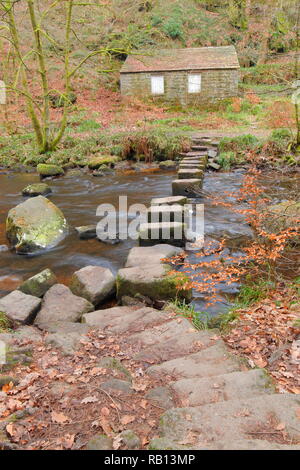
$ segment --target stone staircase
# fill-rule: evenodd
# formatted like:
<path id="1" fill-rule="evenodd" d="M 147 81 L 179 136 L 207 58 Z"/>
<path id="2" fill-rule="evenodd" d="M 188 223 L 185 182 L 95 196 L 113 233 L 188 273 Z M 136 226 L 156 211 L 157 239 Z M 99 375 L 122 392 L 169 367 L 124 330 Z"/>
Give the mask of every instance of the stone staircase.
<path id="1" fill-rule="evenodd" d="M 226 450 L 249 449 L 300 449 L 300 398 L 292 394 L 276 394 L 272 383 L 266 372 L 261 369 L 248 369 L 243 360 L 229 353 L 225 344 L 217 330 L 197 331 L 187 319 L 176 316 L 171 309 L 160 311 L 139 305 L 134 307 L 123 306 L 86 314 L 83 319 L 87 325 L 98 328 L 105 334 L 116 335 L 123 351 L 133 360 L 145 376 L 151 378 L 151 383 L 159 384 L 147 392 L 146 398 L 161 408 L 163 413 L 160 421 L 159 436 L 152 438 L 148 449 L 193 449 L 222 449 Z"/>
<path id="2" fill-rule="evenodd" d="M 218 331 L 197 331 L 188 320 L 163 311 L 153 314 L 153 310 L 149 309 L 147 314 L 139 315 L 139 320 L 132 321 L 132 312 L 122 315 L 122 329 L 130 332 L 124 341 L 130 350 L 134 345 L 133 359 L 142 362 L 148 376 L 165 384 L 148 391 L 148 398 L 166 410 L 161 417 L 159 435 L 150 442 L 149 449 L 233 450 L 250 449 L 283 450 L 300 449 L 300 398 L 293 394 L 277 394 L 270 378 L 264 369 L 250 369 L 241 358 L 230 354 Z M 154 199 L 148 212 L 148 225 L 141 230 L 150 230 L 153 226 L 153 217 L 156 217 L 156 228 L 161 230 L 163 223 L 163 215 L 167 213 L 172 214 L 170 225 L 183 223 L 183 210 L 179 206 L 186 204 L 188 197 L 200 197 L 202 189 L 205 169 L 208 165 L 215 169 L 219 169 L 213 159 L 217 156 L 218 143 L 205 138 L 194 138 L 190 152 L 181 155 L 178 177 L 172 184 L 173 197 Z M 160 234 L 158 238 L 159 243 L 167 243 Z M 102 316 L 98 325 L 102 329 Z M 92 317 L 94 312 L 85 316 Z M 111 312 L 109 317 L 112 322 Z"/>

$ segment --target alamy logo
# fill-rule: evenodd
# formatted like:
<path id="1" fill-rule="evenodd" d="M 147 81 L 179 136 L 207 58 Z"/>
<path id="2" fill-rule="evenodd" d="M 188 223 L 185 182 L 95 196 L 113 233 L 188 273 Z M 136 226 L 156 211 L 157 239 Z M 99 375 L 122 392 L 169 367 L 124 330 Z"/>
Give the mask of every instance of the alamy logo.
<path id="1" fill-rule="evenodd" d="M 142 204 L 134 204 L 128 207 L 128 201 L 127 196 L 119 196 L 119 207 L 109 204 L 102 204 L 98 206 L 96 215 L 101 218 L 97 225 L 97 235 L 98 239 L 103 241 L 112 240 L 146 240 L 157 241 L 157 243 L 169 241 L 169 242 L 181 240 L 188 250 L 195 250 L 202 246 L 204 237 L 204 204 L 171 204 L 153 205 L 149 208 Z"/>
<path id="2" fill-rule="evenodd" d="M 4 341 L 0 341 L 0 365 L 2 365 L 6 364 L 6 345 Z"/>

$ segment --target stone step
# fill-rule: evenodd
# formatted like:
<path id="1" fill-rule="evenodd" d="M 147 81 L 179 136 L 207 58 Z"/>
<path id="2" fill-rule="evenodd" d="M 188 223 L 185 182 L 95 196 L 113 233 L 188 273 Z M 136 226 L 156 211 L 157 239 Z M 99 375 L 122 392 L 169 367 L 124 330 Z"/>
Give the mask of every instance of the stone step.
<path id="1" fill-rule="evenodd" d="M 164 413 L 160 421 L 160 434 L 162 438 L 167 438 L 171 446 L 182 445 L 184 442 L 188 449 L 221 449 L 228 450 L 236 448 L 235 442 L 242 442 L 247 449 L 257 448 L 257 441 L 264 441 L 261 448 L 267 449 L 272 447 L 275 439 L 282 439 L 285 434 L 285 444 L 292 448 L 294 443 L 296 448 L 300 448 L 299 396 L 292 394 L 271 394 L 245 399 L 236 399 L 198 407 L 176 408 L 171 409 Z M 238 448 L 242 448 L 240 443 Z"/>
<path id="2" fill-rule="evenodd" d="M 98 328 L 105 333 L 116 334 L 122 334 L 128 332 L 136 332 L 141 331 L 148 327 L 152 327 L 154 325 L 168 321 L 172 318 L 172 314 L 146 307 L 141 308 L 137 307 L 120 306 L 102 310 L 91 312 L 93 314 L 85 314 L 81 321 L 89 326 Z"/>
<path id="3" fill-rule="evenodd" d="M 155 206 L 158 205 L 164 205 L 168 204 L 170 205 L 175 204 L 179 204 L 184 205 L 188 203 L 187 197 L 183 196 L 170 196 L 172 197 L 154 198 L 151 201 L 151 205 Z"/>
<path id="4" fill-rule="evenodd" d="M 169 205 L 151 206 L 147 211 L 147 219 L 148 223 L 176 222 L 185 223 L 188 219 L 188 211 L 182 205 L 176 204 L 178 205 Z"/>
<path id="5" fill-rule="evenodd" d="M 162 263 L 162 259 L 167 259 L 171 258 L 175 256 L 183 256 L 185 252 L 181 249 L 167 244 L 157 244 L 151 247 L 135 247 L 130 250 L 127 259 L 125 266 L 126 268 L 130 267 L 139 266 L 148 266 L 154 264 L 158 264 Z"/>
<path id="6" fill-rule="evenodd" d="M 192 289 L 188 287 L 188 286 L 190 282 L 188 277 L 181 273 L 177 275 L 171 274 L 172 268 L 166 264 L 155 264 L 153 265 L 148 265 L 146 270 L 144 266 L 138 266 L 120 269 L 117 276 L 117 298 L 120 299 L 125 296 L 135 297 L 137 294 L 145 296 L 156 301 L 163 300 L 169 300 L 177 298 L 190 302 L 192 297 Z M 185 290 L 178 290 L 178 285 L 179 281 L 182 285 L 187 287 Z M 178 281 L 178 275 L 180 278 Z"/>
<path id="7" fill-rule="evenodd" d="M 175 221 L 173 222 L 169 222 L 147 223 L 140 225 L 139 236 L 139 242 L 140 246 L 152 246 L 158 243 L 167 243 L 179 247 L 184 247 L 186 242 L 186 238 L 185 234 L 188 226 L 184 223 Z"/>
<path id="8" fill-rule="evenodd" d="M 202 163 L 206 163 L 208 158 L 207 156 L 200 156 L 194 157 L 190 156 L 186 156 L 179 161 L 182 162 L 191 162 L 196 163 L 194 162 Z"/>
<path id="9" fill-rule="evenodd" d="M 199 169 L 180 169 L 178 172 L 178 178 L 181 179 L 191 179 L 189 178 L 199 179 L 203 178 L 203 170 Z"/>
<path id="10" fill-rule="evenodd" d="M 207 156 L 208 152 L 209 151 L 188 151 L 190 152 L 180 153 L 179 152 L 179 156 L 184 157 L 196 157 Z"/>
<path id="11" fill-rule="evenodd" d="M 257 369 L 247 371 L 230 373 L 212 377 L 184 379 L 174 382 L 169 385 L 171 389 L 175 392 L 181 402 L 181 406 L 199 406 L 234 399 L 238 396 L 240 399 L 249 398 L 259 395 L 274 393 L 274 388 L 270 379 L 265 370 Z"/>
<path id="12" fill-rule="evenodd" d="M 197 145 L 199 144 L 195 144 L 191 146 L 191 151 L 195 152 L 196 150 L 196 152 L 200 151 L 202 152 L 206 152 L 208 151 L 208 147 L 207 146 Z"/>
<path id="13" fill-rule="evenodd" d="M 219 340 L 212 346 L 199 352 L 185 356 L 185 357 L 164 362 L 159 365 L 150 367 L 147 371 L 148 374 L 158 377 L 164 377 L 165 382 L 177 380 L 185 378 L 199 378 L 216 376 L 234 372 L 241 371 L 241 363 L 236 357 L 229 354 L 223 341 Z M 170 377 L 167 379 L 167 375 Z"/>
<path id="14" fill-rule="evenodd" d="M 183 179 L 173 180 L 172 185 L 172 191 L 174 196 L 178 196 L 179 195 L 193 198 L 196 197 L 200 197 L 203 183 L 203 179 L 198 179 L 193 178 L 195 179 Z"/>
<path id="15" fill-rule="evenodd" d="M 212 346 L 214 334 L 210 332 L 206 332 L 202 334 L 192 326 L 192 324 L 187 319 L 177 318 L 168 322 L 134 335 L 128 338 L 128 342 L 139 346 L 140 350 L 134 357 L 135 360 L 140 360 L 151 363 L 158 363 L 176 358 L 181 357 L 204 348 Z"/>

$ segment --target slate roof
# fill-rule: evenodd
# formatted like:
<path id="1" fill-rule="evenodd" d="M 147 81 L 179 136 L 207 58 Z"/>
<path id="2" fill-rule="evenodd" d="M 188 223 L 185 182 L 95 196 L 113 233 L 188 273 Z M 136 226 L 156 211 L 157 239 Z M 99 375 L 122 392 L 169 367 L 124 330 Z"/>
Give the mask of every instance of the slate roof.
<path id="1" fill-rule="evenodd" d="M 234 46 L 222 46 L 220 47 L 208 47 L 196 48 L 174 49 L 166 49 L 155 51 L 144 51 L 139 55 L 129 55 L 121 69 L 121 73 L 153 72 L 172 71 L 197 70 L 216 69 L 236 69 L 240 67 L 236 50 Z"/>

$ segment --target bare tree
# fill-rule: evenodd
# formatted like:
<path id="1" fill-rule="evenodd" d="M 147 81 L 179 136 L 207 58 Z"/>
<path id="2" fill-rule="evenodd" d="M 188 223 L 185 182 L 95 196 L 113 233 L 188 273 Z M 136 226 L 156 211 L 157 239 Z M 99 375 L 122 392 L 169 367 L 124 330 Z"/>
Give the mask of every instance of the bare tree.
<path id="1" fill-rule="evenodd" d="M 32 123 L 38 148 L 41 153 L 55 150 L 66 130 L 68 113 L 70 106 L 70 100 L 71 80 L 79 69 L 92 57 L 102 54 L 108 54 L 112 52 L 105 48 L 90 52 L 77 64 L 71 64 L 70 57 L 72 50 L 72 36 L 78 37 L 72 27 L 74 8 L 76 4 L 82 8 L 94 6 L 104 8 L 106 4 L 102 4 L 97 0 L 84 0 L 77 3 L 73 0 L 53 0 L 44 4 L 42 9 L 40 0 L 0 0 L 0 28 L 1 38 L 7 42 L 9 54 L 13 53 L 16 66 L 14 75 L 7 85 L 8 92 L 13 92 L 25 98 L 27 111 Z M 44 26 L 49 15 L 55 8 L 60 8 L 59 15 L 63 12 L 64 23 L 62 60 L 63 64 L 63 75 L 62 79 L 63 91 L 53 90 L 50 85 L 48 57 L 46 51 L 45 45 L 50 43 L 54 47 L 61 47 Z M 52 126 L 50 114 L 52 92 L 59 93 L 63 104 L 62 116 L 60 122 Z M 26 17 L 30 26 L 31 43 L 27 48 L 23 41 L 19 23 L 22 19 L 16 10 L 21 5 L 23 9 L 23 18 Z M 37 79 L 41 93 L 41 100 L 37 99 L 30 86 L 33 76 Z M 37 68 L 32 65 L 34 59 L 37 63 Z M 113 52 L 129 53 L 123 50 Z"/>

